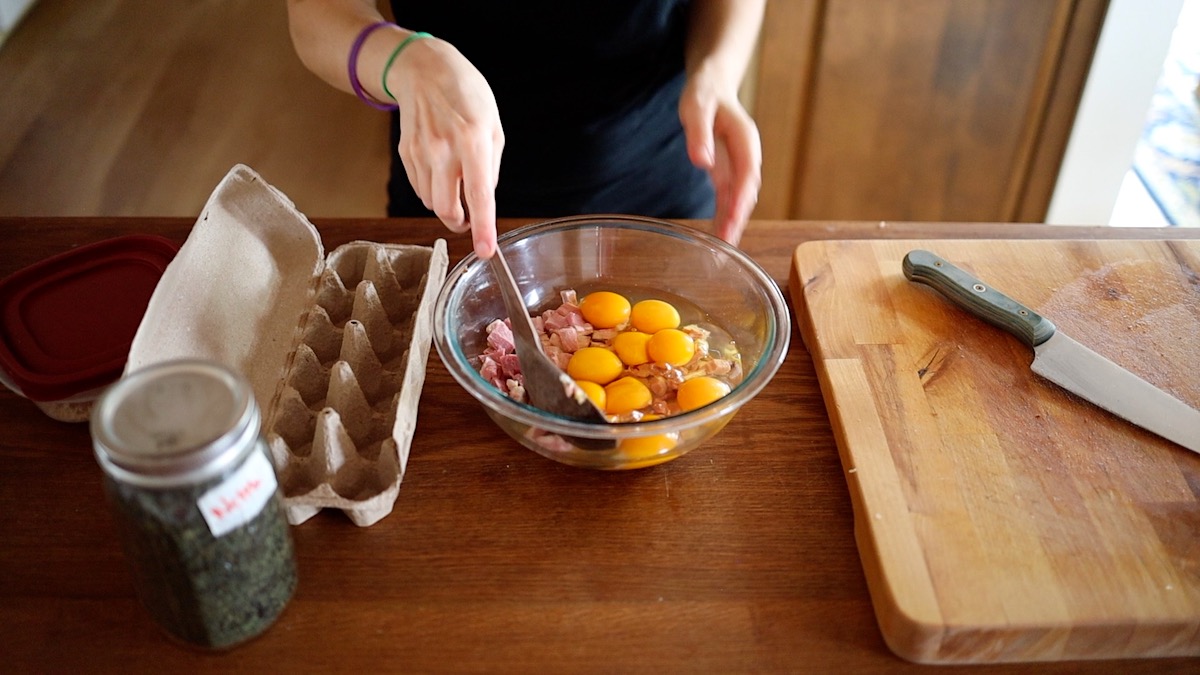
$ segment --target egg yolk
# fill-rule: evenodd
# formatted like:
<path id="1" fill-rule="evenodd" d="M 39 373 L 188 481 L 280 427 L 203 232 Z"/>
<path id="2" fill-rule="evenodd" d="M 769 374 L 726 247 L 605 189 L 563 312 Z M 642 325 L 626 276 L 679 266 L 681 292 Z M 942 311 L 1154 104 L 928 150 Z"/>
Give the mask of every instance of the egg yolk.
<path id="1" fill-rule="evenodd" d="M 665 434 L 623 439 L 619 445 L 621 453 L 632 460 L 645 460 L 653 458 L 674 448 L 677 443 L 678 434 L 674 432 Z"/>
<path id="2" fill-rule="evenodd" d="M 691 411 L 709 404 L 727 395 L 730 391 L 730 386 L 715 378 L 707 376 L 702 376 L 687 380 L 680 385 L 677 391 L 677 403 L 684 412 Z"/>
<path id="3" fill-rule="evenodd" d="M 615 328 L 629 321 L 631 310 L 630 301 L 620 294 L 608 291 L 598 291 L 586 295 L 580 303 L 579 308 L 585 319 L 596 328 Z"/>
<path id="4" fill-rule="evenodd" d="M 612 381 L 620 375 L 623 369 L 623 365 L 619 357 L 613 352 L 607 349 L 599 347 L 585 347 L 576 351 L 569 359 L 567 367 L 567 374 L 577 380 L 584 380 L 603 385 Z"/>
<path id="5" fill-rule="evenodd" d="M 653 398 L 652 393 L 646 385 L 634 377 L 628 376 L 616 380 L 605 387 L 606 401 L 605 411 L 609 414 L 614 415 L 626 414 L 650 405 Z"/>
<path id="6" fill-rule="evenodd" d="M 588 397 L 597 408 L 602 411 L 606 409 L 606 394 L 603 386 L 594 382 L 586 380 L 576 380 L 575 383 Z"/>
<path id="7" fill-rule="evenodd" d="M 639 331 L 650 334 L 654 334 L 660 330 L 671 328 L 678 328 L 681 318 L 675 307 L 665 301 L 654 299 L 647 299 L 634 304 L 631 310 L 630 319 L 633 326 Z"/>
<path id="8" fill-rule="evenodd" d="M 695 345 L 692 337 L 677 329 L 663 329 L 653 334 L 647 345 L 647 352 L 651 359 L 657 363 L 678 366 L 683 366 L 691 360 L 695 353 Z"/>
<path id="9" fill-rule="evenodd" d="M 636 366 L 650 362 L 647 345 L 652 336 L 649 334 L 636 331 L 625 331 L 615 336 L 612 341 L 612 347 L 619 358 L 626 366 Z"/>

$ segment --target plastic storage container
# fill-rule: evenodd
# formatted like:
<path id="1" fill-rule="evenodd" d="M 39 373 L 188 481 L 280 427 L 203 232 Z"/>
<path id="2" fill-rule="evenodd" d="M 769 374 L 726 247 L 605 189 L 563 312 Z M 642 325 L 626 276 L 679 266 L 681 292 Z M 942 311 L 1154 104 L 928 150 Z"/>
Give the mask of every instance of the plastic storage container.
<path id="1" fill-rule="evenodd" d="M 118 379 L 124 369 L 131 344 L 158 281 L 178 250 L 175 244 L 165 238 L 147 235 L 128 235 L 81 246 L 25 268 L 0 281 L 0 380 L 10 389 L 27 398 L 57 421 L 86 422 L 95 399 L 105 387 Z"/>

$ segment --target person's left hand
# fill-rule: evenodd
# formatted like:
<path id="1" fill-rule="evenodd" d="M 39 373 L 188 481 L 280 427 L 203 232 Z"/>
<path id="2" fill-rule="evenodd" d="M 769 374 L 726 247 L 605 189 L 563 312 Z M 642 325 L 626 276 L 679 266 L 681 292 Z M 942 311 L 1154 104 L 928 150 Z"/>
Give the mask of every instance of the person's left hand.
<path id="1" fill-rule="evenodd" d="M 701 73 L 691 75 L 680 98 L 679 114 L 686 136 L 689 157 L 693 164 L 709 172 L 716 194 L 715 229 L 718 236 L 729 243 L 737 245 L 756 204 L 761 183 L 762 150 L 758 127 L 740 102 L 735 91 L 725 91 L 712 79 Z"/>

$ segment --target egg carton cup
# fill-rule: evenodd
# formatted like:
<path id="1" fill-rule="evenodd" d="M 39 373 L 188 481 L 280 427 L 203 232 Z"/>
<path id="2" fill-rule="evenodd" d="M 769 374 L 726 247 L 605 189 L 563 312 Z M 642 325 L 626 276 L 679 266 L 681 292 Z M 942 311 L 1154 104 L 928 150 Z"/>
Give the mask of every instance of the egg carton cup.
<path id="1" fill-rule="evenodd" d="M 263 431 L 280 481 L 289 522 L 297 526 L 325 508 L 340 509 L 358 526 L 371 526 L 393 510 L 406 467 L 432 336 L 432 307 L 449 265 L 445 241 L 438 238 L 431 247 L 356 241 L 338 247 L 326 256 L 317 230 L 290 200 L 247 166 L 236 165 L 217 186 L 188 237 L 157 286 L 131 347 L 126 373 L 160 361 L 182 358 L 205 358 L 228 364 L 249 379 L 263 415 Z"/>

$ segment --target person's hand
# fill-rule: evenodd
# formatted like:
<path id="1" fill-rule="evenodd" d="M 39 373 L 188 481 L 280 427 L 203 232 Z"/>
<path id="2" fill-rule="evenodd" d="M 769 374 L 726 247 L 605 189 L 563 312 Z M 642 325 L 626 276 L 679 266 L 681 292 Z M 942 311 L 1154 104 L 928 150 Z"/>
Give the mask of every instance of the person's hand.
<path id="1" fill-rule="evenodd" d="M 401 133 L 398 152 L 412 187 L 423 203 L 453 232 L 471 231 L 476 254 L 481 258 L 490 258 L 496 249 L 495 194 L 504 142 L 504 136 L 494 95 L 483 75 L 451 44 L 435 38 L 422 38 L 408 45 L 397 57 L 387 74 L 388 89 L 398 103 Z"/>
<path id="2" fill-rule="evenodd" d="M 715 229 L 718 236 L 731 244 L 738 245 L 750 215 L 757 202 L 761 179 L 762 150 L 757 126 L 738 99 L 736 91 L 723 91 L 713 78 L 697 72 L 690 77 L 680 98 L 679 115 L 686 134 L 689 157 L 693 164 L 709 172 L 716 194 Z"/>

